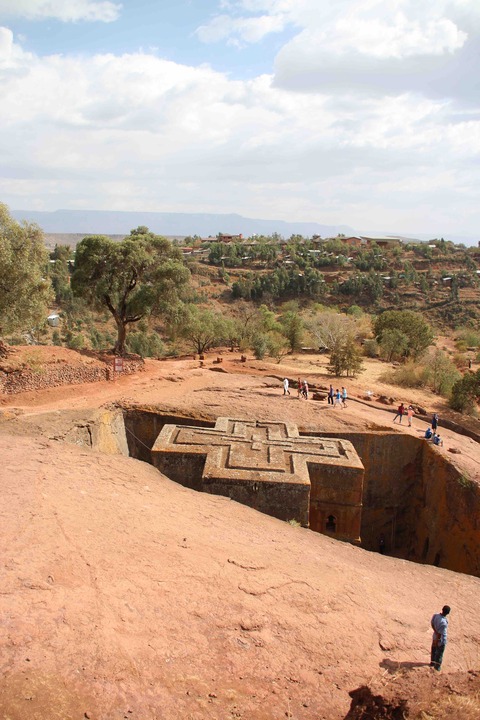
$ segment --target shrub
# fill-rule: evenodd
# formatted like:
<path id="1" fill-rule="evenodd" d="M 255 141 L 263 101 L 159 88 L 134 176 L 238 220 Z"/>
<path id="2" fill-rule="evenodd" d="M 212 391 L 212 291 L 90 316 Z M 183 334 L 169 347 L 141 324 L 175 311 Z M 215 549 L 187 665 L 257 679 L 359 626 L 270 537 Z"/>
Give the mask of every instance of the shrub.
<path id="1" fill-rule="evenodd" d="M 272 332 L 268 334 L 267 340 L 268 356 L 275 358 L 279 364 L 281 359 L 287 355 L 290 351 L 288 340 L 280 333 L 276 332 Z"/>
<path id="2" fill-rule="evenodd" d="M 84 348 L 85 344 L 85 339 L 83 335 L 79 333 L 78 335 L 68 331 L 66 339 L 66 344 L 69 349 L 75 350 L 79 350 Z"/>
<path id="3" fill-rule="evenodd" d="M 164 353 L 164 346 L 158 334 L 154 333 L 149 333 L 142 331 L 130 333 L 127 337 L 126 347 L 128 351 L 139 355 L 142 357 L 149 357 L 160 358 Z"/>
<path id="4" fill-rule="evenodd" d="M 357 305 L 352 305 L 347 309 L 346 314 L 358 318 L 362 316 L 363 314 L 363 310 Z"/>
<path id="5" fill-rule="evenodd" d="M 462 353 L 458 352 L 454 354 L 453 358 L 453 362 L 456 367 L 463 370 L 467 368 L 468 364 L 468 358 Z"/>
<path id="6" fill-rule="evenodd" d="M 97 328 L 93 327 L 90 331 L 89 335 L 92 348 L 96 350 L 103 350 L 112 347 L 115 341 L 109 333 L 104 333 L 100 332 Z"/>
<path id="7" fill-rule="evenodd" d="M 58 330 L 54 330 L 52 334 L 52 344 L 55 346 L 62 346 L 61 336 L 59 331 Z"/>
<path id="8" fill-rule="evenodd" d="M 257 334 L 253 337 L 252 344 L 252 348 L 254 355 L 257 360 L 263 360 L 268 351 L 268 340 L 265 334 Z"/>
<path id="9" fill-rule="evenodd" d="M 379 381 L 406 388 L 422 387 L 425 384 L 421 374 L 421 368 L 413 363 L 411 362 L 397 368 L 397 369 L 388 371 L 380 376 Z"/>
<path id="10" fill-rule="evenodd" d="M 473 330 L 467 329 L 463 329 L 458 335 L 456 342 L 457 349 L 465 349 L 468 347 L 480 347 L 480 333 Z M 462 348 L 458 347 L 462 344 Z"/>
<path id="11" fill-rule="evenodd" d="M 372 358 L 377 358 L 379 355 L 379 347 L 378 342 L 374 339 L 366 339 L 363 345 L 364 356 Z"/>
<path id="12" fill-rule="evenodd" d="M 29 344 L 24 336 L 19 335 L 15 335 L 10 337 L 7 339 L 8 344 L 12 346 L 21 345 L 27 345 Z"/>

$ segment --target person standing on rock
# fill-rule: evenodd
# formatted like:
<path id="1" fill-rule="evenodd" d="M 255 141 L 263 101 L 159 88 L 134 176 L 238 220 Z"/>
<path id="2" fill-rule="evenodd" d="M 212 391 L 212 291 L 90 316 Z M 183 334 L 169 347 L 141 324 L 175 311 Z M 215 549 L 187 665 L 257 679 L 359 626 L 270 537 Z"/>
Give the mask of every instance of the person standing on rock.
<path id="1" fill-rule="evenodd" d="M 341 395 L 342 401 L 342 408 L 346 408 L 347 406 L 346 402 L 347 400 L 347 391 L 345 387 L 342 387 Z"/>
<path id="2" fill-rule="evenodd" d="M 288 378 L 285 378 L 283 382 L 283 387 L 284 395 L 290 395 L 289 385 L 289 381 Z"/>
<path id="3" fill-rule="evenodd" d="M 434 413 L 432 418 L 431 425 L 433 433 L 435 435 L 438 427 L 438 414 L 436 413 Z"/>
<path id="4" fill-rule="evenodd" d="M 442 609 L 441 613 L 434 614 L 431 620 L 431 625 L 433 632 L 431 651 L 431 659 L 430 666 L 434 668 L 435 670 L 440 671 L 444 652 L 447 641 L 448 620 L 447 616 L 449 615 L 451 608 L 446 604 Z"/>
<path id="5" fill-rule="evenodd" d="M 339 405 L 340 407 L 341 403 L 341 393 L 339 389 L 337 389 L 335 393 L 335 406 Z"/>
<path id="6" fill-rule="evenodd" d="M 302 383 L 301 378 L 298 378 L 297 393 L 298 398 L 300 399 L 302 395 Z"/>
<path id="7" fill-rule="evenodd" d="M 394 424 L 398 416 L 400 425 L 402 423 L 402 419 L 405 411 L 405 407 L 403 403 L 403 401 L 398 408 L 397 411 L 397 413 L 394 418 L 393 420 Z"/>

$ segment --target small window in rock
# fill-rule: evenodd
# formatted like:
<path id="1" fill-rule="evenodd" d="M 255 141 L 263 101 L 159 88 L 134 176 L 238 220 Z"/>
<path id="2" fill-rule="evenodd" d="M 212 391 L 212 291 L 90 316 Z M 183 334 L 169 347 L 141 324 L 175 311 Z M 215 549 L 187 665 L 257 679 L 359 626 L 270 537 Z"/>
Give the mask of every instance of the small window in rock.
<path id="1" fill-rule="evenodd" d="M 336 532 L 336 517 L 332 515 L 327 516 L 326 529 L 329 532 Z"/>

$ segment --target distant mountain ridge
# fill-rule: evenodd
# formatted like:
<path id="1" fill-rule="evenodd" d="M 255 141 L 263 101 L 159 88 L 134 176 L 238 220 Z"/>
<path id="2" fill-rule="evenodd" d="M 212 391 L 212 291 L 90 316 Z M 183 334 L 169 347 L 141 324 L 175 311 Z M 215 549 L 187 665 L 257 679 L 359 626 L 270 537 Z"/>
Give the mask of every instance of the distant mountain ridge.
<path id="1" fill-rule="evenodd" d="M 185 236 L 197 234 L 203 237 L 210 235 L 214 236 L 221 232 L 228 234 L 242 234 L 247 237 L 256 234 L 269 235 L 276 232 L 285 237 L 297 234 L 308 236 L 316 234 L 326 237 L 335 236 L 340 233 L 347 235 L 355 235 L 355 229 L 345 225 L 326 225 L 314 222 L 301 222 L 247 218 L 237 214 L 180 213 L 161 212 L 68 210 L 45 211 L 15 210 L 10 212 L 17 221 L 36 222 L 46 233 L 128 235 L 131 229 L 144 225 L 157 234 L 173 236 Z"/>

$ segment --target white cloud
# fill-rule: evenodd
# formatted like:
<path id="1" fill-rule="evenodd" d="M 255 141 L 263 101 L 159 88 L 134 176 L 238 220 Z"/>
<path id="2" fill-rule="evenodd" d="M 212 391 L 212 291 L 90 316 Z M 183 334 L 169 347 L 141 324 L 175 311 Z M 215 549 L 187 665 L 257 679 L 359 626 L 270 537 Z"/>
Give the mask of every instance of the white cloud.
<path id="1" fill-rule="evenodd" d="M 211 43 L 226 40 L 231 44 L 246 43 L 254 43 L 263 39 L 266 35 L 276 32 L 281 32 L 285 26 L 285 19 L 280 15 L 264 15 L 249 18 L 245 17 L 235 18 L 224 14 L 215 16 L 207 25 L 200 26 L 196 31 L 197 36 L 203 43 Z"/>
<path id="2" fill-rule="evenodd" d="M 85 57 L 53 56 L 41 57 L 25 53 L 7 28 L 0 28 L 0 77 L 2 81 L 2 102 L 0 106 L 0 197 L 14 208 L 56 209 L 62 207 L 213 212 L 238 212 L 250 216 L 316 220 L 333 224 L 344 222 L 361 228 L 388 227 L 400 231 L 428 231 L 433 222 L 444 222 L 442 235 L 461 222 L 458 232 L 476 231 L 478 222 L 472 209 L 472 195 L 480 183 L 480 117 L 471 112 L 455 114 L 448 99 L 422 97 L 405 89 L 401 92 L 356 94 L 346 85 L 309 93 L 273 85 L 270 74 L 239 82 L 207 66 L 192 67 L 171 62 L 148 53 Z M 423 208 L 423 217 L 413 215 L 411 208 Z"/>
<path id="3" fill-rule="evenodd" d="M 245 27 L 259 25 L 262 30 L 243 38 L 249 42 L 257 42 L 270 32 L 275 32 L 289 24 L 308 31 L 309 35 L 316 36 L 322 48 L 340 56 L 347 50 L 377 57 L 407 57 L 413 55 L 437 54 L 454 51 L 464 44 L 467 34 L 459 29 L 452 18 L 446 14 L 455 15 L 455 8 L 464 10 L 472 0 L 424 0 L 420 3 L 409 0 L 309 0 L 237 0 L 229 3 L 221 3 L 221 7 L 231 11 L 214 16 L 209 23 L 198 29 L 199 38 L 207 42 L 216 42 L 243 33 Z"/>
<path id="4" fill-rule="evenodd" d="M 47 18 L 54 18 L 65 22 L 86 21 L 94 21 L 111 22 L 117 19 L 122 5 L 108 0 L 0 0 L 0 16 L 21 17 L 31 20 L 39 20 Z"/>
<path id="5" fill-rule="evenodd" d="M 229 0 L 221 3 L 222 15 L 215 17 L 199 31 L 199 35 L 210 42 L 237 42 L 248 19 L 256 21 L 269 17 L 280 22 L 278 27 L 289 28 L 292 37 L 278 52 L 275 62 L 275 85 L 289 90 L 366 96 L 414 92 L 436 98 L 450 97 L 469 104 L 480 101 L 477 85 L 471 82 L 471 75 L 480 51 L 480 2 L 476 0 L 358 0 Z M 240 38 L 245 42 L 253 42 L 264 37 L 277 26 L 264 23 L 263 32 Z"/>
<path id="6" fill-rule="evenodd" d="M 339 55 L 349 52 L 357 52 L 363 55 L 379 58 L 403 58 L 412 56 L 439 55 L 457 50 L 463 46 L 468 34 L 459 30 L 454 23 L 446 18 L 431 19 L 424 22 L 407 18 L 403 13 L 399 13 L 387 21 L 374 18 L 365 19 L 360 17 L 353 22 L 351 18 L 339 18 L 335 25 L 335 33 L 333 37 L 327 30 L 319 30 L 319 40 L 323 51 Z"/>

